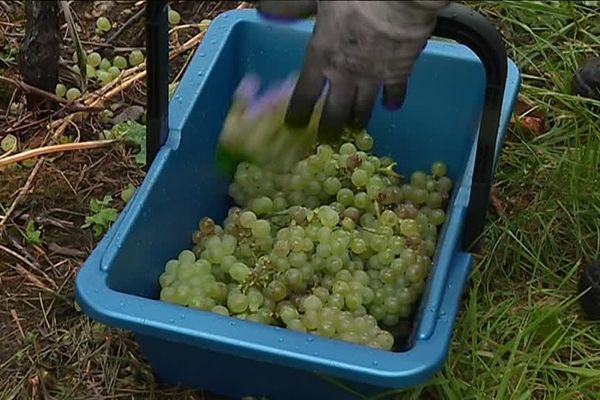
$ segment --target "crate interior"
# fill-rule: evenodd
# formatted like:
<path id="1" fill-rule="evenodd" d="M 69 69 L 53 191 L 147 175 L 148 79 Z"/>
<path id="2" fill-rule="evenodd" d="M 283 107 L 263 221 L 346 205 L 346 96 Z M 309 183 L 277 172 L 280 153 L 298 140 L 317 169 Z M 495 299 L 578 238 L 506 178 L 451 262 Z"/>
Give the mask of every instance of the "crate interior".
<path id="1" fill-rule="evenodd" d="M 166 261 L 177 256 L 182 249 L 191 247 L 191 236 L 201 218 L 208 215 L 220 223 L 233 203 L 227 194 L 228 178 L 215 169 L 214 152 L 223 120 L 229 108 L 232 93 L 247 72 L 257 73 L 265 83 L 284 78 L 301 67 L 309 32 L 280 25 L 273 26 L 250 21 L 240 21 L 234 25 L 225 40 L 215 58 L 211 59 L 211 45 L 199 48 L 173 100 L 170 126 L 182 125 L 181 132 L 174 130 L 171 135 L 180 136 L 179 147 L 171 152 L 149 189 L 148 195 L 137 214 L 131 227 L 112 260 L 107 283 L 112 290 L 156 300 L 160 290 L 158 280 Z M 398 173 L 409 174 L 415 169 L 427 169 L 433 161 L 444 160 L 457 189 L 476 135 L 483 95 L 484 73 L 480 63 L 463 47 L 451 58 L 441 50 L 452 44 L 438 43 L 429 46 L 418 62 L 410 79 L 406 101 L 402 111 L 392 112 L 382 109 L 379 99 L 368 129 L 375 139 L 375 152 L 380 155 L 390 155 L 398 161 Z M 223 34 L 222 30 L 210 31 L 205 39 L 207 43 Z"/>

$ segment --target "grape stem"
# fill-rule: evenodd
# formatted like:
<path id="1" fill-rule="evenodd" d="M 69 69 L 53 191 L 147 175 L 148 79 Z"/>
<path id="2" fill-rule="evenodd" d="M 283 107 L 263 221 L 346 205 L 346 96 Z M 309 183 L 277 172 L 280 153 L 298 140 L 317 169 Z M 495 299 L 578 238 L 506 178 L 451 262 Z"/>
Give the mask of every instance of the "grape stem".
<path id="1" fill-rule="evenodd" d="M 404 179 L 404 176 L 394 171 L 393 168 L 398 164 L 394 162 L 394 163 L 391 164 L 385 167 L 381 168 L 378 169 L 377 172 L 382 173 L 388 176 L 402 180 Z"/>

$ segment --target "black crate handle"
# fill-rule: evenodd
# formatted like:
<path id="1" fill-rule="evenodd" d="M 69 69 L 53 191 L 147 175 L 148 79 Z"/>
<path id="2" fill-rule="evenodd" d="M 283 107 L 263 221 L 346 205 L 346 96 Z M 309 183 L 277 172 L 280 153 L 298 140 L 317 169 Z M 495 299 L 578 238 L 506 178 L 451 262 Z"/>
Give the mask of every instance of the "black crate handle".
<path id="1" fill-rule="evenodd" d="M 479 237 L 483 231 L 490 193 L 497 137 L 507 72 L 507 55 L 503 40 L 499 33 L 482 15 L 463 5 L 452 3 L 438 13 L 434 35 L 454 40 L 469 47 L 480 59 L 486 71 L 486 90 L 478 140 L 471 192 L 467 213 L 463 247 L 466 250 L 479 244 Z M 147 165 L 151 164 L 160 148 L 166 141 L 168 130 L 168 25 L 166 0 L 149 0 L 146 6 L 147 98 Z"/>
<path id="2" fill-rule="evenodd" d="M 146 45 L 146 58 L 147 108 L 146 113 L 147 117 L 146 150 L 146 169 L 152 164 L 159 150 L 166 141 L 168 133 L 168 115 L 169 57 L 168 16 L 168 0 L 148 0 L 146 4 L 145 13 Z"/>
<path id="3" fill-rule="evenodd" d="M 485 96 L 480 125 L 471 191 L 466 217 L 465 229 L 462 246 L 464 250 L 480 247 L 479 237 L 483 231 L 490 195 L 496 145 L 507 74 L 507 55 L 503 39 L 499 33 L 486 18 L 482 15 L 463 5 L 452 3 L 439 12 L 434 35 L 455 40 L 469 47 L 480 59 L 485 69 L 486 75 L 486 83 Z"/>

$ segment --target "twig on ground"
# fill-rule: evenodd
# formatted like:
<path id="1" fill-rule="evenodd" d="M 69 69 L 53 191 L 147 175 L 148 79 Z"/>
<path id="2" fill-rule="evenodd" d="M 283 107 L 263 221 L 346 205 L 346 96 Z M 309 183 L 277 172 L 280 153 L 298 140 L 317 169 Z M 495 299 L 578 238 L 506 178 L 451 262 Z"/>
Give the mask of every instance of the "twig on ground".
<path id="1" fill-rule="evenodd" d="M 0 250 L 20 261 L 25 264 L 31 269 L 37 271 L 54 289 L 58 289 L 56 283 L 44 272 L 37 266 L 26 258 L 9 248 L 3 245 L 0 245 Z M 50 291 L 54 291 L 48 288 L 48 286 L 43 284 L 39 278 L 35 276 L 29 271 L 19 265 L 16 265 L 11 267 L 24 275 L 32 282 L 37 286 L 41 287 Z"/>
<path id="2" fill-rule="evenodd" d="M 80 105 L 80 104 L 71 102 L 64 98 L 59 97 L 52 93 L 43 90 L 33 86 L 29 85 L 24 82 L 15 80 L 4 76 L 0 75 L 0 81 L 12 84 L 20 89 L 25 92 L 34 94 L 45 97 L 55 102 L 63 104 L 68 108 L 75 111 L 85 110 L 89 110 L 89 107 Z"/>
<path id="3" fill-rule="evenodd" d="M 0 237 L 2 236 L 7 222 L 10 220 L 12 214 L 16 209 L 19 204 L 25 196 L 29 190 L 44 160 L 40 159 L 36 164 L 33 169 L 24 185 L 20 190 L 18 194 L 0 222 Z"/>
<path id="4" fill-rule="evenodd" d="M 23 329 L 20 323 L 20 319 L 15 309 L 11 309 L 10 312 L 14 322 L 17 327 L 19 332 L 24 340 L 26 336 Z"/>
<path id="5" fill-rule="evenodd" d="M 48 250 L 56 254 L 62 255 L 64 256 L 81 258 L 86 257 L 87 253 L 77 249 L 74 249 L 61 246 L 53 242 L 48 245 Z"/>
<path id="6" fill-rule="evenodd" d="M 106 139 L 108 140 L 87 141 L 89 142 L 72 143 L 53 145 L 27 150 L 0 160 L 0 167 L 13 163 L 49 154 L 69 151 L 94 149 L 96 148 L 103 147 L 118 141 L 117 139 Z"/>
<path id="7" fill-rule="evenodd" d="M 116 32 L 106 39 L 105 44 L 109 44 L 113 41 L 119 36 L 130 26 L 136 22 L 144 15 L 145 9 L 146 8 L 141 8 L 140 10 L 129 18 Z"/>

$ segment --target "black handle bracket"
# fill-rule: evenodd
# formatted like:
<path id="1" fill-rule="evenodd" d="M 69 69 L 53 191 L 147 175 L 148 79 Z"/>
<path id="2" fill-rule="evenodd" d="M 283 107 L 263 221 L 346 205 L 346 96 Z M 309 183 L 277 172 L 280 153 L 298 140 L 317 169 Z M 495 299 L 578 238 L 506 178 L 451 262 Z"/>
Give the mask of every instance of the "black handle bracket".
<path id="1" fill-rule="evenodd" d="M 485 219 L 489 201 L 494 163 L 494 158 L 507 73 L 507 54 L 502 37 L 486 18 L 468 7 L 455 3 L 451 3 L 438 13 L 437 24 L 433 35 L 452 39 L 470 48 L 480 59 L 485 69 L 486 75 L 486 83 L 485 96 L 477 146 L 471 191 L 466 217 L 466 222 L 463 243 L 464 250 L 477 249 L 481 245 L 479 240 L 485 225 Z"/>
<path id="2" fill-rule="evenodd" d="M 168 115 L 169 53 L 168 20 L 168 0 L 149 0 L 146 4 L 145 12 L 146 44 L 146 68 L 147 98 L 146 159 L 146 170 L 151 165 L 158 151 L 166 141 L 168 133 Z"/>

